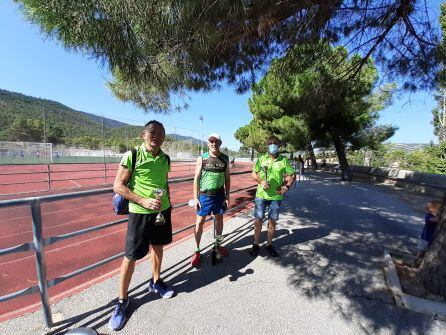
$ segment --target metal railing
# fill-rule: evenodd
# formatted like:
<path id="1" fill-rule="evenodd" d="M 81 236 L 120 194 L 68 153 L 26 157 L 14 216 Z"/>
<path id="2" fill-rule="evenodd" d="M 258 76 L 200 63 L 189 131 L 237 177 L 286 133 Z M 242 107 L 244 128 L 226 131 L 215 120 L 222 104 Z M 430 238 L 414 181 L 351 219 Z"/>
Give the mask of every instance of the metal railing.
<path id="1" fill-rule="evenodd" d="M 26 295 L 39 292 L 44 314 L 45 322 L 48 327 L 53 327 L 53 323 L 49 299 L 48 289 L 71 278 L 102 265 L 124 256 L 124 252 L 122 252 L 59 277 L 47 281 L 44 247 L 63 240 L 95 231 L 97 231 L 123 223 L 128 221 L 128 217 L 96 226 L 60 235 L 43 238 L 42 227 L 41 204 L 47 202 L 64 200 L 74 198 L 111 193 L 113 188 L 107 188 L 62 194 L 33 197 L 0 201 L 0 208 L 21 205 L 30 205 L 31 210 L 33 237 L 33 241 L 0 250 L 0 256 L 6 255 L 19 252 L 34 250 L 35 254 L 38 284 L 26 288 L 0 297 L 0 302 L 2 302 Z M 172 233 L 175 235 L 195 227 L 195 222 Z M 168 183 L 179 183 L 193 180 L 193 177 L 173 179 Z M 234 193 L 250 189 L 258 185 L 252 185 L 229 192 Z M 246 205 L 247 201 L 238 206 L 228 209 L 227 212 L 231 211 L 235 211 Z M 177 204 L 171 207 L 174 209 L 188 205 L 188 202 Z M 237 175 L 250 173 L 250 171 L 233 172 L 231 175 Z M 215 231 L 215 219 L 212 215 L 206 221 L 214 220 L 214 233 Z"/>
<path id="2" fill-rule="evenodd" d="M 102 184 L 107 184 L 107 178 L 114 178 L 118 169 L 117 166 L 120 164 L 115 162 L 113 163 L 105 162 L 103 163 L 66 163 L 66 165 L 70 164 L 75 165 L 95 165 L 95 167 L 80 170 L 72 169 L 59 170 L 52 167 L 58 167 L 58 164 L 41 164 L 42 169 L 34 171 L 2 172 L 0 172 L 0 177 L 4 177 L 22 175 L 33 175 L 37 177 L 33 180 L 6 182 L 0 182 L 0 186 L 39 184 L 43 184 L 41 189 L 35 191 L 48 191 L 54 189 L 53 184 L 59 182 L 93 180 L 103 180 Z M 182 161 L 181 164 L 171 165 L 171 173 L 186 172 L 189 174 L 195 170 L 195 162 Z M 88 176 L 79 176 L 68 178 L 56 175 L 67 173 L 81 173 L 89 172 L 92 175 Z M 56 189 L 67 189 L 78 188 L 82 186 L 75 187 L 59 187 Z M 22 165 L 25 166 L 36 166 L 34 165 Z M 1 195 L 9 195 L 10 193 Z"/>

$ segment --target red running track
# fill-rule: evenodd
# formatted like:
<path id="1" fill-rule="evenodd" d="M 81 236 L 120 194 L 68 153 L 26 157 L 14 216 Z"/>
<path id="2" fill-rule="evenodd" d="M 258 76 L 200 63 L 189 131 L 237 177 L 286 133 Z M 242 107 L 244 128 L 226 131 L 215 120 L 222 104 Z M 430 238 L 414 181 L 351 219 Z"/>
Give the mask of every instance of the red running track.
<path id="1" fill-rule="evenodd" d="M 96 186 L 102 184 L 112 184 L 116 175 L 119 163 L 108 163 L 105 165 L 101 163 L 77 164 L 23 165 L 3 165 L 0 174 L 0 195 L 15 194 L 53 190 L 68 189 Z M 172 162 L 170 176 L 170 178 L 180 178 L 193 175 L 195 167 L 195 162 Z M 246 163 L 237 163 L 232 171 L 239 171 L 246 168 Z"/>
<path id="2" fill-rule="evenodd" d="M 58 277 L 123 251 L 127 223 L 58 242 L 45 248 L 48 279 Z M 43 233 L 45 237 L 67 233 L 124 218 L 114 214 L 111 208 L 111 195 L 98 195 L 85 198 L 73 199 L 42 204 Z M 33 251 L 28 251 L 4 256 L 0 256 L 0 296 L 5 295 L 36 284 L 37 280 L 34 255 Z M 26 242 L 32 241 L 30 206 L 17 206 L 0 209 L 0 228 L 2 233 L 0 237 L 0 249 L 6 248 Z M 117 273 L 121 260 L 116 260 L 68 280 L 49 289 L 51 302 L 78 291 Z M 0 304 L 0 322 L 38 308 L 40 299 L 38 293 L 17 298 Z M 181 207 L 174 210 L 172 214 L 173 231 L 191 224 L 195 222 L 195 211 L 189 207 Z M 173 205 L 188 201 L 192 196 L 192 182 L 171 184 L 171 199 Z M 231 207 L 247 202 L 245 208 L 251 207 L 249 201 L 253 199 L 254 189 L 233 194 L 231 198 Z M 254 185 L 249 173 L 231 177 L 233 190 Z M 193 231 L 189 230 L 174 236 L 174 242 L 191 235 Z M 245 165 L 233 170 L 249 170 L 249 166 Z"/>

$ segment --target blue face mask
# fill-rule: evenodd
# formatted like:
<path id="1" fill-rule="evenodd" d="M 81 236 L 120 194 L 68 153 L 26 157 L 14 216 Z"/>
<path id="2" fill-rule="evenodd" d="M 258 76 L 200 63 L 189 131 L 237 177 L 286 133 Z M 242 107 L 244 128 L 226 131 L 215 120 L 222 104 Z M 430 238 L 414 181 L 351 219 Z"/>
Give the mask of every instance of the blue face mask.
<path id="1" fill-rule="evenodd" d="M 279 149 L 279 146 L 276 144 L 270 144 L 268 147 L 268 152 L 273 155 L 277 154 Z"/>

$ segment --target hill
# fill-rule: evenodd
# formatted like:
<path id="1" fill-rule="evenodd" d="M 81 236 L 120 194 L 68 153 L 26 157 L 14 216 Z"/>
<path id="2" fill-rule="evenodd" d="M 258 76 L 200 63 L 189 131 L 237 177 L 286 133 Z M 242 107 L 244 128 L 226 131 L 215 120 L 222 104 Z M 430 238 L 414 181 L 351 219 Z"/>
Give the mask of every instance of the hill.
<path id="1" fill-rule="evenodd" d="M 44 141 L 44 115 L 45 117 L 46 142 L 58 143 L 95 148 L 100 147 L 102 140 L 102 120 L 100 116 L 72 109 L 59 102 L 46 99 L 37 98 L 18 93 L 0 89 L 0 141 L 17 141 L 40 142 Z M 126 123 L 104 117 L 104 133 L 106 145 L 125 147 L 130 143 L 140 143 L 139 137 L 142 127 L 130 125 Z M 195 145 L 199 145 L 200 140 L 192 137 L 175 134 L 168 134 L 167 141 L 177 140 L 191 142 Z"/>
<path id="2" fill-rule="evenodd" d="M 58 102 L 50 100 L 37 98 L 18 93 L 0 90 L 0 123 L 2 131 L 0 131 L 0 140 L 14 140 L 7 131 L 13 124 L 15 120 L 19 119 L 34 120 L 36 126 L 43 126 L 43 116 L 45 113 L 45 121 L 49 128 L 62 128 L 65 137 L 92 136 L 100 135 L 102 130 L 101 117 L 72 109 Z M 112 129 L 129 125 L 112 119 L 104 118 L 104 128 L 108 133 Z"/>
<path id="3" fill-rule="evenodd" d="M 196 145 L 200 145 L 201 144 L 201 140 L 190 136 L 184 136 L 177 134 L 168 134 L 167 136 L 175 140 L 181 141 L 192 142 L 192 144 Z M 206 144 L 206 140 L 204 140 L 204 144 Z"/>

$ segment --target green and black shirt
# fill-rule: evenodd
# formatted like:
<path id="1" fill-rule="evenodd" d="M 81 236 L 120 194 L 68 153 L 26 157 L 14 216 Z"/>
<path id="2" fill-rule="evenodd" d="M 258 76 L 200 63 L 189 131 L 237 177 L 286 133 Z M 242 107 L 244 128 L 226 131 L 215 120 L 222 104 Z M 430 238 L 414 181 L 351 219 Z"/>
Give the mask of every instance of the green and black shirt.
<path id="1" fill-rule="evenodd" d="M 212 196 L 224 194 L 225 178 L 225 174 L 229 161 L 229 157 L 221 153 L 219 157 L 215 157 L 206 152 L 202 156 L 202 167 L 200 181 L 200 194 Z"/>

